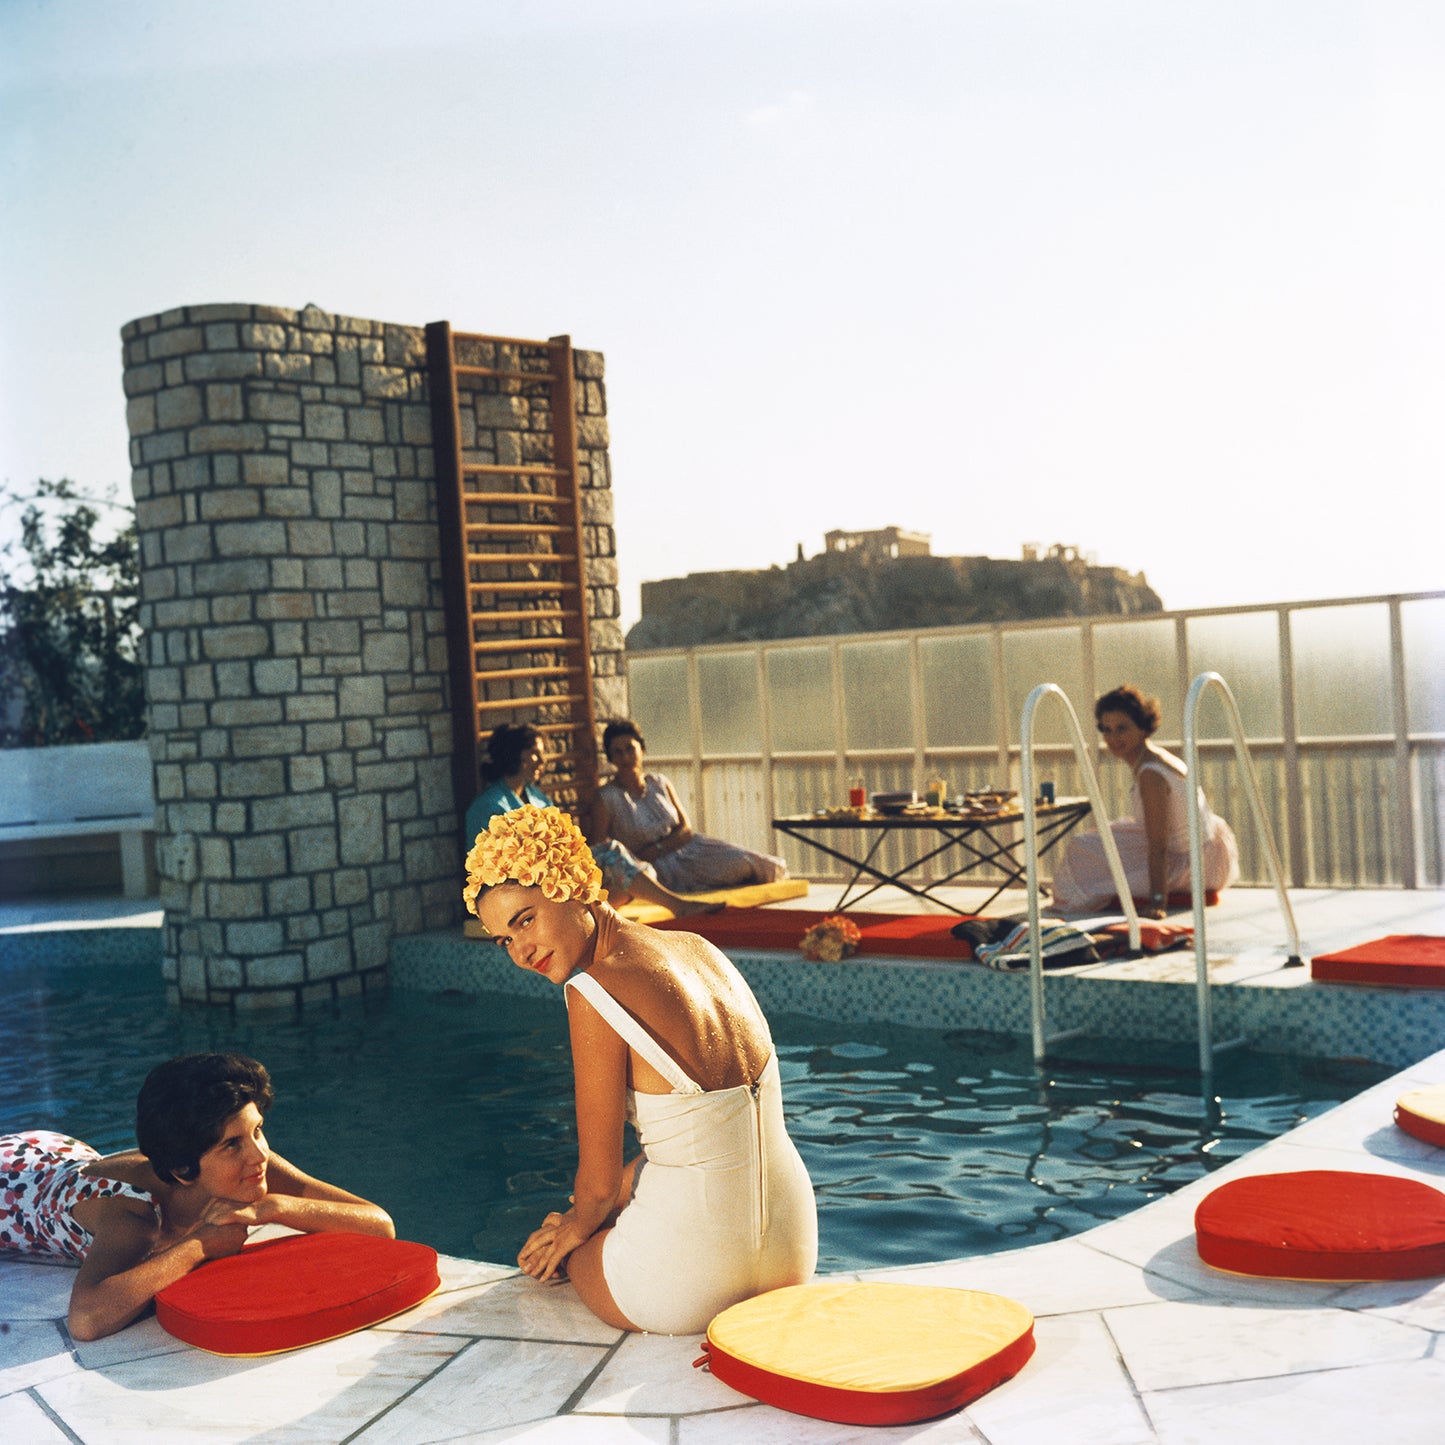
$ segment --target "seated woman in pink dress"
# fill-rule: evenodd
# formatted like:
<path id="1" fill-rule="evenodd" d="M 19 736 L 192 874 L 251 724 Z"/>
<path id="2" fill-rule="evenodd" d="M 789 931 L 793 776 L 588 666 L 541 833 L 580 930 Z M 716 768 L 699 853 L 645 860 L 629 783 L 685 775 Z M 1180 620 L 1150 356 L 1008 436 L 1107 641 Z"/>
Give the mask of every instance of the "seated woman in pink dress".
<path id="1" fill-rule="evenodd" d="M 669 889 L 686 894 L 778 880 L 788 875 L 783 858 L 756 853 L 694 832 L 682 805 L 666 776 L 643 772 L 645 741 L 635 723 L 626 720 L 607 723 L 603 736 L 603 749 L 616 770 L 614 777 L 599 790 L 586 833 L 595 853 L 609 838 L 620 844 L 653 869 L 659 881 Z"/>
<path id="2" fill-rule="evenodd" d="M 1150 741 L 1162 718 L 1159 702 L 1126 684 L 1100 696 L 1095 705 L 1096 722 L 1109 752 L 1133 770 L 1132 816 L 1109 825 L 1132 893 L 1143 917 L 1164 918 L 1169 894 L 1190 891 L 1190 865 L 1187 814 L 1189 781 L 1183 761 Z M 1091 831 L 1070 837 L 1053 879 L 1053 906 L 1061 912 L 1084 913 L 1117 907 L 1117 893 L 1100 834 Z M 1206 890 L 1222 890 L 1239 877 L 1237 844 L 1229 824 L 1212 813 L 1199 790 L 1203 844 L 1204 880 Z"/>

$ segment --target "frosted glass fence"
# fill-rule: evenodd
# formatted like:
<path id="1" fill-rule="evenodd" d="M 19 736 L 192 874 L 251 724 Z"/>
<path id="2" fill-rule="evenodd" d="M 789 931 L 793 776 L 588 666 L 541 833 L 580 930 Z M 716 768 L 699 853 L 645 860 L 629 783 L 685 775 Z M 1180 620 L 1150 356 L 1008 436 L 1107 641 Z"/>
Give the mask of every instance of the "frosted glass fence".
<path id="1" fill-rule="evenodd" d="M 951 791 L 1018 786 L 1018 726 L 1024 699 L 1039 682 L 1058 683 L 1087 722 L 1096 695 L 1125 680 L 1161 697 L 1165 714 L 1158 741 L 1182 752 L 1182 704 L 1191 678 L 1206 669 L 1222 673 L 1238 701 L 1287 874 L 1294 886 L 1440 886 L 1445 880 L 1445 592 L 1306 604 L 804 639 L 628 654 L 632 713 L 647 737 L 649 765 L 670 774 L 699 828 L 764 851 L 783 850 L 795 874 L 824 879 L 829 860 L 772 832 L 771 818 L 844 803 L 849 779 L 861 775 L 869 792 L 923 787 L 936 773 Z M 1243 882 L 1268 883 L 1225 729 L 1222 704 L 1210 693 L 1200 717 L 1202 781 L 1212 806 L 1232 823 L 1240 839 Z M 1061 797 L 1083 793 L 1057 708 L 1039 715 L 1038 763 Z M 1100 749 L 1099 776 L 1115 816 L 1128 812 L 1128 778 Z M 914 842 L 895 838 L 887 864 L 897 867 Z"/>

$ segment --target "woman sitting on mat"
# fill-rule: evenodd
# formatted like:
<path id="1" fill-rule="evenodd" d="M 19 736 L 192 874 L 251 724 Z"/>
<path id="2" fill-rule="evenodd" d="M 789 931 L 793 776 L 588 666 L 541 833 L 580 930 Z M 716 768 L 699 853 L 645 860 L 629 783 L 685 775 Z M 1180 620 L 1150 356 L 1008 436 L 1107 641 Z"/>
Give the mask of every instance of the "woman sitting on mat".
<path id="1" fill-rule="evenodd" d="M 699 1332 L 721 1309 L 765 1291 L 808 1281 L 816 1264 L 817 1224 L 812 1184 L 784 1126 L 779 1069 L 765 1018 L 743 978 L 725 956 L 699 936 L 628 923 L 603 902 L 600 872 L 572 819 L 558 811 L 525 807 L 494 818 L 469 855 L 465 901 L 516 963 L 565 988 L 574 1070 L 579 1159 L 571 1208 L 547 1216 L 518 1254 L 522 1271 L 545 1282 L 563 1269 L 592 1313 L 616 1328 L 673 1334 Z M 631 1117 L 643 1149 L 640 1158 L 623 1164 L 623 1123 Z"/>
<path id="2" fill-rule="evenodd" d="M 468 849 L 493 817 L 527 804 L 548 809 L 556 805 L 536 784 L 546 765 L 540 732 L 529 724 L 502 724 L 487 737 L 487 757 L 480 769 L 484 787 L 466 811 L 465 832 Z M 619 900 L 631 897 L 669 909 L 677 918 L 715 911 L 720 905 L 686 899 L 661 885 L 626 847 L 601 840 L 593 852 L 611 894 Z"/>
<path id="3" fill-rule="evenodd" d="M 1190 864 L 1187 815 L 1189 781 L 1183 761 L 1150 741 L 1161 720 L 1160 703 L 1126 684 L 1100 696 L 1095 705 L 1096 723 L 1110 753 L 1131 767 L 1135 779 L 1131 794 L 1133 817 L 1109 824 L 1132 895 L 1140 902 L 1140 915 L 1157 920 L 1166 916 L 1169 893 L 1190 890 Z M 1117 893 L 1100 834 L 1093 832 L 1071 836 L 1053 878 L 1053 903 L 1058 910 L 1079 913 L 1118 907 Z M 1237 842 L 1228 824 L 1210 811 L 1199 789 L 1205 889 L 1221 890 L 1237 879 L 1239 871 Z"/>
<path id="4" fill-rule="evenodd" d="M 625 720 L 607 723 L 603 736 L 603 749 L 616 771 L 614 777 L 600 789 L 587 826 L 590 840 L 614 839 L 653 867 L 661 883 L 680 892 L 693 893 L 778 880 L 788 876 L 783 858 L 756 853 L 694 832 L 670 781 L 663 775 L 643 772 L 645 741 L 635 723 Z"/>
<path id="5" fill-rule="evenodd" d="M 394 1237 L 393 1221 L 381 1207 L 306 1174 L 270 1150 L 261 1128 L 274 1096 L 267 1070 L 254 1060 L 235 1054 L 194 1054 L 173 1059 L 152 1069 L 139 1092 L 136 1122 L 138 1149 L 105 1156 L 77 1140 L 47 1130 L 0 1136 L 0 1249 L 81 1264 L 69 1297 L 68 1328 L 76 1340 L 94 1340 L 116 1332 L 136 1319 L 162 1290 L 206 1260 L 239 1253 L 252 1226 L 275 1223 L 304 1232 L 345 1232 Z"/>

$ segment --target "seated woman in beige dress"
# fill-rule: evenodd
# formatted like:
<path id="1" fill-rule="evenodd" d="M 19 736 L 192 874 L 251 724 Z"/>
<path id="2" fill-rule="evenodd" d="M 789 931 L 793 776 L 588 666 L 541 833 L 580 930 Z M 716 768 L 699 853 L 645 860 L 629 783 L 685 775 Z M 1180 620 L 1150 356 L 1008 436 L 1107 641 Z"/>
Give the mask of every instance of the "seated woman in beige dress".
<path id="1" fill-rule="evenodd" d="M 603 749 L 616 771 L 614 777 L 600 789 L 586 831 L 594 852 L 609 839 L 621 844 L 639 859 L 651 866 L 661 884 L 678 893 L 694 893 L 778 880 L 788 875 L 783 858 L 760 854 L 695 832 L 672 785 L 664 775 L 644 772 L 645 740 L 634 722 L 623 720 L 608 723 L 603 734 Z"/>

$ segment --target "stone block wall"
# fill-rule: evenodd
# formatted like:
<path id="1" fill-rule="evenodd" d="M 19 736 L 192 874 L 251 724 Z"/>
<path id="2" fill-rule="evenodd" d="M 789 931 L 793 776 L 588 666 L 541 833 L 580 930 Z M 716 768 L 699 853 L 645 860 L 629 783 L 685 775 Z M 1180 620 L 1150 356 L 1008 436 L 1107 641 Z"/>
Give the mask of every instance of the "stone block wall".
<path id="1" fill-rule="evenodd" d="M 122 332 L 141 569 L 150 747 L 154 764 L 166 979 L 174 997 L 243 1007 L 320 1001 L 382 985 L 392 937 L 450 924 L 460 916 L 459 805 L 451 781 L 451 734 L 424 339 L 422 328 L 256 304 L 184 307 L 129 323 Z M 603 713 L 625 709 L 601 355 L 574 353 L 586 506 L 594 659 Z M 499 434 L 517 429 L 517 418 L 497 418 Z"/>

